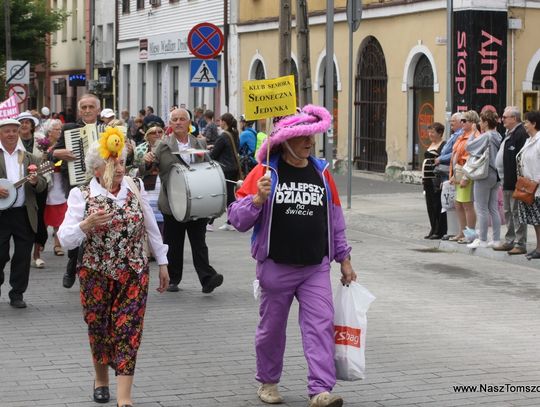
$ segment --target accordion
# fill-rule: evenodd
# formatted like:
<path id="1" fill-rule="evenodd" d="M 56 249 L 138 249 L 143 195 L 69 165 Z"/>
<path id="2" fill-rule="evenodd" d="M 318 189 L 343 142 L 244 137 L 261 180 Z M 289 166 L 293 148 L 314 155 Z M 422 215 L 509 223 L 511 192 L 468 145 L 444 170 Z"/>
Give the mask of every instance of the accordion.
<path id="1" fill-rule="evenodd" d="M 65 142 L 66 148 L 72 151 L 77 158 L 73 161 L 69 161 L 67 164 L 69 177 L 69 182 L 71 186 L 75 186 L 87 183 L 87 174 L 85 162 L 85 153 L 87 152 L 90 145 L 99 139 L 99 134 L 105 130 L 105 124 L 87 124 L 86 126 L 70 130 L 64 132 Z"/>

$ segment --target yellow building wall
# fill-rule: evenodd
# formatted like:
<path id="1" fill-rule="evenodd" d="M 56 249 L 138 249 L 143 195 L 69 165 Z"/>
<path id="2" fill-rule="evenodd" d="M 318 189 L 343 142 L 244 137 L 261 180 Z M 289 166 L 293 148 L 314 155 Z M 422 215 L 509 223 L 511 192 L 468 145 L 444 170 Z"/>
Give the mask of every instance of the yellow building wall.
<path id="1" fill-rule="evenodd" d="M 445 122 L 446 71 L 446 46 L 435 45 L 435 37 L 446 37 L 446 10 L 425 13 L 370 20 L 364 20 L 353 38 L 353 76 L 357 75 L 358 52 L 362 42 L 369 35 L 374 36 L 380 43 L 385 56 L 388 77 L 387 98 L 386 146 L 389 163 L 397 162 L 405 166 L 410 160 L 409 153 L 412 143 L 412 135 L 409 136 L 410 124 L 409 116 L 413 115 L 412 106 L 408 106 L 409 94 L 402 91 L 402 86 L 405 63 L 411 49 L 420 44 L 428 48 L 436 64 L 436 75 L 440 89 L 434 96 L 435 121 Z M 349 119 L 354 121 L 354 109 L 352 118 L 348 118 L 348 87 L 352 85 L 348 75 L 348 27 L 345 22 L 335 23 L 334 48 L 342 88 L 338 95 L 338 110 L 337 157 L 344 160 L 347 156 L 347 136 Z M 260 53 L 264 59 L 267 78 L 277 77 L 279 72 L 278 59 L 278 30 L 240 34 L 241 80 L 248 80 L 250 64 L 255 54 Z M 310 26 L 310 51 L 312 83 L 318 82 L 317 61 L 326 48 L 325 25 Z M 322 90 L 313 92 L 313 103 L 322 103 Z M 293 56 L 297 55 L 295 33 L 293 33 L 292 50 Z M 352 83 L 354 100 L 354 77 Z"/>
<path id="2" fill-rule="evenodd" d="M 528 9 L 517 8 L 509 10 L 509 18 L 520 18 L 522 21 L 522 30 L 514 30 L 515 58 L 515 79 L 514 104 L 519 107 L 523 111 L 524 109 L 522 97 L 523 91 L 522 83 L 526 78 L 528 66 L 534 56 L 540 49 L 540 10 L 536 9 Z M 508 78 L 507 85 L 508 105 L 512 104 L 512 70 L 511 62 L 512 56 L 512 48 L 511 32 L 509 32 L 508 41 Z M 539 109 L 539 99 L 533 109 Z"/>

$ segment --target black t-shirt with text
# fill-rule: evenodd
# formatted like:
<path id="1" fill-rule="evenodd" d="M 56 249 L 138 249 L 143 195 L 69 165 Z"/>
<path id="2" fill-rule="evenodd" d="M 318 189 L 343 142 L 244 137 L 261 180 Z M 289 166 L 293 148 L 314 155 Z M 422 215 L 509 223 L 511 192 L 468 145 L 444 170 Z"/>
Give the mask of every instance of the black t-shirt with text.
<path id="1" fill-rule="evenodd" d="M 293 167 L 280 159 L 278 166 L 279 179 L 276 188 L 272 217 L 270 241 L 269 257 L 277 263 L 300 265 L 311 265 L 320 264 L 324 256 L 328 255 L 327 199 L 323 181 L 311 162 L 304 168 Z"/>

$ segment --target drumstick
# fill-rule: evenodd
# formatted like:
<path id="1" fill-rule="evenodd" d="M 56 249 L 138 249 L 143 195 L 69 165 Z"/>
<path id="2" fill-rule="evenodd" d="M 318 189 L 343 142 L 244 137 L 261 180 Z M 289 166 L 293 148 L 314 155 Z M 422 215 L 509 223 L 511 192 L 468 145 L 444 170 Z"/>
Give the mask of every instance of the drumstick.
<path id="1" fill-rule="evenodd" d="M 243 180 L 239 180 L 237 181 L 225 179 L 226 182 L 233 183 L 240 187 L 240 185 L 241 187 L 244 181 Z"/>

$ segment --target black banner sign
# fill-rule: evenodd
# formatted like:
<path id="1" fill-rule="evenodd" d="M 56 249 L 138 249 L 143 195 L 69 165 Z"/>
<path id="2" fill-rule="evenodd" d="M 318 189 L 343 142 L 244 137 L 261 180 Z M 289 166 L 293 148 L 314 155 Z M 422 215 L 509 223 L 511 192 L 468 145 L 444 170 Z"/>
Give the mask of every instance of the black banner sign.
<path id="1" fill-rule="evenodd" d="M 471 10 L 454 11 L 453 66 L 454 81 L 453 86 L 453 112 L 460 111 L 475 110 L 479 112 L 486 108 L 493 107 L 500 115 L 506 105 L 507 67 L 507 39 L 508 19 L 507 12 Z"/>

